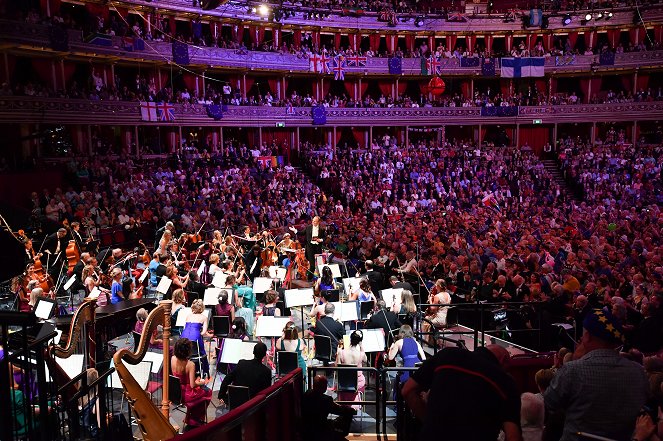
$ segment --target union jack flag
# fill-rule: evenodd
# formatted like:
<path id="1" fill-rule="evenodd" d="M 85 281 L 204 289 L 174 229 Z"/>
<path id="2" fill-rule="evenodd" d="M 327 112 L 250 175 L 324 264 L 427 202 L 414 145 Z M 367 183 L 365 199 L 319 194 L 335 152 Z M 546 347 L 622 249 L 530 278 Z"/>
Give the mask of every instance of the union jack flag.
<path id="1" fill-rule="evenodd" d="M 344 75 L 346 66 L 346 62 L 344 57 L 340 56 L 336 56 L 338 57 L 334 57 L 334 65 L 333 69 L 334 75 L 334 80 L 339 81 L 343 81 L 344 79 Z"/>
<path id="2" fill-rule="evenodd" d="M 323 52 L 323 55 L 321 55 L 321 61 L 322 67 L 321 72 L 324 73 L 332 73 L 332 69 L 330 65 L 332 61 L 332 59 L 325 54 Z"/>
<path id="3" fill-rule="evenodd" d="M 429 57 L 426 63 L 427 70 L 429 75 L 440 75 L 441 73 L 441 64 L 437 57 L 432 56 L 430 57 Z"/>
<path id="4" fill-rule="evenodd" d="M 175 120 L 174 108 L 172 104 L 166 103 L 158 103 L 157 106 L 158 121 L 164 121 L 171 122 Z"/>
<path id="5" fill-rule="evenodd" d="M 363 56 L 355 55 L 354 56 L 350 56 L 346 57 L 348 66 L 355 66 L 357 67 L 362 66 L 366 66 L 367 61 L 367 57 Z"/>
<path id="6" fill-rule="evenodd" d="M 466 22 L 467 20 L 464 14 L 460 12 L 456 12 L 448 14 L 447 22 Z"/>

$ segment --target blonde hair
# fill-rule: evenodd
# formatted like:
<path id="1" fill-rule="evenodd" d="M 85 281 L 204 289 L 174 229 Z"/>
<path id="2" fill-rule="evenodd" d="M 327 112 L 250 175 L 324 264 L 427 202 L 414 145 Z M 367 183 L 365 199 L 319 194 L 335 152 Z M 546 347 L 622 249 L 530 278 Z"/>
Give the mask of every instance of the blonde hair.
<path id="1" fill-rule="evenodd" d="M 413 298 L 413 294 L 408 290 L 403 290 L 401 295 L 401 299 L 402 303 L 404 306 L 407 313 L 412 313 L 416 312 L 417 308 Z"/>
<path id="2" fill-rule="evenodd" d="M 203 312 L 205 308 L 204 305 L 203 300 L 199 299 L 195 299 L 197 300 L 194 300 L 191 306 L 191 311 L 196 314 L 199 314 Z"/>
<path id="3" fill-rule="evenodd" d="M 211 254 L 209 258 L 209 263 L 212 264 L 218 264 L 220 259 L 220 258 L 218 254 Z"/>
<path id="4" fill-rule="evenodd" d="M 184 290 L 180 289 L 178 289 L 173 292 L 172 297 L 174 303 L 179 304 L 183 304 L 185 303 L 185 299 Z"/>

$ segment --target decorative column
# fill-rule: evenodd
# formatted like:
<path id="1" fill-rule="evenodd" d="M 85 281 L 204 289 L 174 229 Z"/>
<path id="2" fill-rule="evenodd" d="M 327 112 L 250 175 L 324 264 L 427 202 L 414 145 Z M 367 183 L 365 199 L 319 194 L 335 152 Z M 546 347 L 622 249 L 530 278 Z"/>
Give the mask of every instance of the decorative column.
<path id="1" fill-rule="evenodd" d="M 638 68 L 636 67 L 633 78 L 633 94 L 635 95 L 637 92 L 637 88 L 638 72 Z"/>
<path id="2" fill-rule="evenodd" d="M 405 145 L 406 149 L 409 144 L 409 126 L 405 126 Z"/>
<path id="3" fill-rule="evenodd" d="M 369 142 L 367 146 L 367 147 L 369 150 L 372 149 L 373 131 L 373 127 L 371 126 L 369 126 Z"/>
<path id="4" fill-rule="evenodd" d="M 482 124 L 479 124 L 478 127 L 478 138 L 477 136 L 479 148 L 481 147 L 482 143 Z"/>
<path id="5" fill-rule="evenodd" d="M 92 156 L 94 152 L 93 151 L 92 133 L 91 129 L 91 125 L 87 125 L 87 131 L 88 145 L 89 155 Z"/>
<path id="6" fill-rule="evenodd" d="M 222 156 L 224 153 L 224 141 L 223 130 L 223 126 L 220 126 L 219 129 L 219 150 Z"/>
<path id="7" fill-rule="evenodd" d="M 134 132 L 135 146 L 136 148 L 135 153 L 137 158 L 141 157 L 140 156 L 140 150 L 139 133 L 139 129 L 137 124 L 134 128 Z"/>
<path id="8" fill-rule="evenodd" d="M 520 139 L 519 141 L 520 135 L 520 124 L 516 124 L 516 137 L 515 135 L 516 141 L 516 148 L 520 148 Z"/>
<path id="9" fill-rule="evenodd" d="M 592 123 L 591 136 L 590 134 L 591 145 L 594 146 L 596 139 L 596 122 L 594 122 Z"/>
<path id="10" fill-rule="evenodd" d="M 261 148 L 263 144 L 262 129 L 262 128 L 260 125 L 258 128 L 258 134 L 259 148 Z"/>
<path id="11" fill-rule="evenodd" d="M 57 91 L 57 82 L 56 73 L 55 62 L 53 59 L 51 63 L 52 71 L 52 84 L 54 92 L 56 89 Z"/>
<path id="12" fill-rule="evenodd" d="M 637 121 L 635 120 L 633 121 L 632 134 L 632 143 L 635 147 L 635 145 L 637 141 Z"/>
<path id="13" fill-rule="evenodd" d="M 246 74 L 243 74 L 242 79 L 242 96 L 245 100 L 246 98 L 246 92 L 247 94 L 246 85 Z"/>
<path id="14" fill-rule="evenodd" d="M 336 138 L 337 140 L 337 127 L 335 126 L 334 125 L 333 130 L 332 145 L 334 153 L 334 156 L 336 153 L 337 143 Z"/>

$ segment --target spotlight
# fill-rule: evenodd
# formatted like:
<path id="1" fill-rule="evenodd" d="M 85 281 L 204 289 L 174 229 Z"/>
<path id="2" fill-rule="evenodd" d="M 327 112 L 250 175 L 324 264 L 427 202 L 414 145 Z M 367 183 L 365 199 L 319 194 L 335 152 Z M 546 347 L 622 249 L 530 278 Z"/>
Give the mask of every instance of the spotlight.
<path id="1" fill-rule="evenodd" d="M 252 7 L 251 9 L 251 13 L 255 14 L 257 12 L 257 8 L 256 7 Z"/>
<path id="2" fill-rule="evenodd" d="M 603 17 L 603 13 L 599 12 L 599 14 L 598 12 L 595 19 L 598 20 L 602 19 Z"/>
<path id="3" fill-rule="evenodd" d="M 563 26 L 567 26 L 567 25 L 571 24 L 572 20 L 572 18 L 570 14 L 565 14 L 562 20 L 562 22 Z"/>
<path id="4" fill-rule="evenodd" d="M 587 21 L 591 21 L 592 17 L 591 13 L 587 13 L 585 16 L 585 20 Z"/>
<path id="5" fill-rule="evenodd" d="M 424 18 L 420 16 L 418 17 L 416 17 L 414 23 L 416 27 L 422 27 L 424 24 Z"/>
<path id="6" fill-rule="evenodd" d="M 258 7 L 258 13 L 262 16 L 266 16 L 268 15 L 270 11 L 268 7 L 266 5 L 262 4 Z"/>
<path id="7" fill-rule="evenodd" d="M 613 16 L 613 12 L 605 12 L 604 15 L 606 20 L 608 20 L 612 18 Z"/>

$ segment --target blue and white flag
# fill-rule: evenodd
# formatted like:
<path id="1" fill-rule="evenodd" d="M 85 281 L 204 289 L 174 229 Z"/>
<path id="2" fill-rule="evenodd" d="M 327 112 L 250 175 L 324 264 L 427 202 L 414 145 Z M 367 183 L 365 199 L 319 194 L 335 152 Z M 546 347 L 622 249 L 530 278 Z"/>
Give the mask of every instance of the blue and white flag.
<path id="1" fill-rule="evenodd" d="M 545 63 L 545 57 L 525 57 L 521 58 L 501 58 L 501 76 L 507 78 L 534 77 L 543 77 L 545 73 L 544 67 Z"/>

